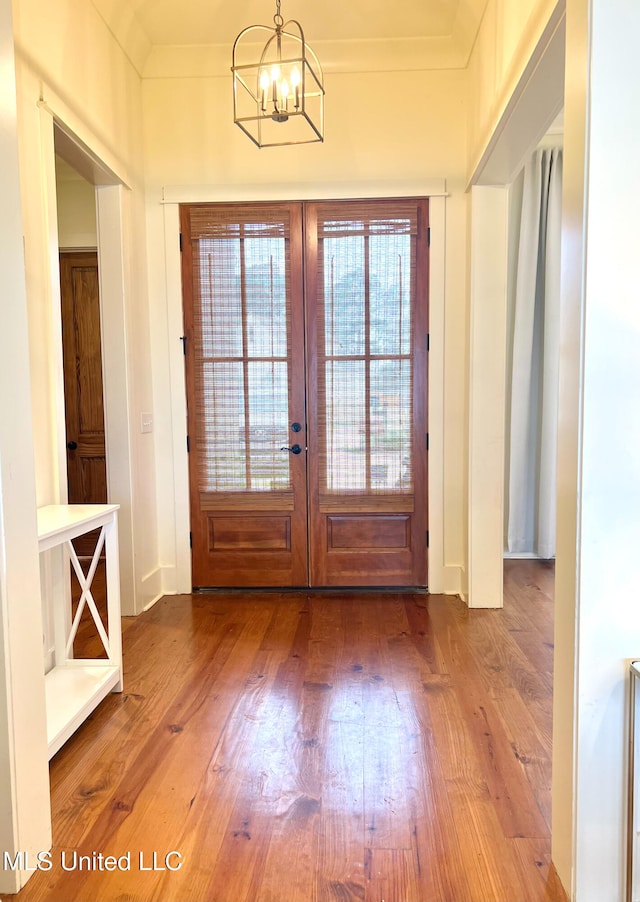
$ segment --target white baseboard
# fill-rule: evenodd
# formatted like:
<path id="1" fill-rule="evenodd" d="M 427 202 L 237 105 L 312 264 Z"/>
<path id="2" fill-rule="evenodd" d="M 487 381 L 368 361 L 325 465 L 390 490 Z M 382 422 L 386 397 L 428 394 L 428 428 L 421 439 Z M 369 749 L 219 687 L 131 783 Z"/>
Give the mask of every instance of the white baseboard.
<path id="1" fill-rule="evenodd" d="M 460 595 L 462 588 L 462 572 L 463 568 L 460 566 L 450 566 L 436 567 L 431 564 L 429 572 L 428 579 L 429 584 L 428 589 L 430 594 Z"/>
<path id="2" fill-rule="evenodd" d="M 53 644 L 49 647 L 44 649 L 44 670 L 45 674 L 49 673 L 50 669 L 51 671 L 55 665 L 55 650 Z"/>
<path id="3" fill-rule="evenodd" d="M 173 565 L 166 565 L 161 567 L 162 575 L 162 594 L 167 595 L 190 594 L 192 590 L 190 569 L 187 571 Z"/>
<path id="4" fill-rule="evenodd" d="M 140 597 L 141 604 L 140 611 L 146 611 L 154 605 L 163 595 L 163 582 L 162 577 L 163 569 L 158 567 L 143 578 L 141 582 Z"/>

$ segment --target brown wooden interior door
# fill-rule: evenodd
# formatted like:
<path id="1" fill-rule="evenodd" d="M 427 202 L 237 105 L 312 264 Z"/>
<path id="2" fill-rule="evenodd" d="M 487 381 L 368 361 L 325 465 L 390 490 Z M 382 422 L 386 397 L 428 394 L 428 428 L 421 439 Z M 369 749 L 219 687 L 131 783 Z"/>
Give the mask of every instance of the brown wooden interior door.
<path id="1" fill-rule="evenodd" d="M 191 205 L 181 207 L 182 259 L 187 392 L 192 546 L 192 580 L 194 587 L 277 586 L 304 586 L 308 585 L 303 311 L 302 298 L 302 218 L 300 204 L 257 204 L 253 205 Z"/>
<path id="2" fill-rule="evenodd" d="M 313 586 L 427 586 L 426 526 L 427 522 L 427 444 L 428 200 L 321 202 L 305 205 L 307 337 L 308 349 L 309 475 L 310 581 Z"/>
<path id="3" fill-rule="evenodd" d="M 69 503 L 107 503 L 107 494 L 103 386 L 102 373 L 98 261 L 96 252 L 61 252 L 60 257 L 61 298 L 67 453 L 68 497 Z M 98 535 L 91 533 L 73 542 L 77 552 L 83 556 L 91 555 Z"/>

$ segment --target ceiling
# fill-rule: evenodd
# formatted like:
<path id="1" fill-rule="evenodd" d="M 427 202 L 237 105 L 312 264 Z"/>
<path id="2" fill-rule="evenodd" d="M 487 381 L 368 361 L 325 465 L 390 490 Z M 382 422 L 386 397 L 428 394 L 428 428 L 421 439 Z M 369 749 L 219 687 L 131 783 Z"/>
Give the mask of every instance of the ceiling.
<path id="1" fill-rule="evenodd" d="M 315 50 L 320 44 L 359 44 L 359 56 L 363 44 L 384 45 L 390 42 L 398 47 L 403 42 L 436 51 L 435 58 L 441 59 L 443 46 L 454 52 L 461 65 L 466 64 L 488 0 L 333 0 L 314 2 L 307 0 L 282 0 L 281 12 L 284 19 L 295 18 L 302 24 L 306 38 Z M 130 0 L 92 0 L 95 7 L 140 73 L 144 75 L 145 64 L 149 56 L 170 47 L 186 48 L 207 45 L 231 45 L 240 30 L 252 24 L 272 25 L 275 8 L 275 0 Z M 452 64 L 444 61 L 427 61 L 427 67 Z"/>

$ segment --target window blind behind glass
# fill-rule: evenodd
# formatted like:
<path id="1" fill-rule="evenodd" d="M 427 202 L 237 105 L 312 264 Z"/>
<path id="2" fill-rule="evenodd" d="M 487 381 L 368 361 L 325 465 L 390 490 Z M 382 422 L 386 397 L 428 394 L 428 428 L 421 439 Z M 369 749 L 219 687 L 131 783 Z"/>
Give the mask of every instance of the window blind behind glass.
<path id="1" fill-rule="evenodd" d="M 288 456 L 279 450 L 288 440 L 290 381 L 289 359 L 291 327 L 289 262 L 288 258 L 289 224 L 286 211 L 250 206 L 236 207 L 221 205 L 189 208 L 193 258 L 193 353 L 196 390 L 196 435 L 191 450 L 197 454 L 200 492 L 261 492 L 289 490 L 291 484 Z"/>
<path id="2" fill-rule="evenodd" d="M 412 343 L 412 300 L 415 296 L 417 216 L 416 203 L 399 201 L 393 203 L 319 204 L 318 225 L 318 284 L 321 295 L 318 312 L 319 441 L 322 494 L 409 494 L 414 490 L 411 454 L 413 426 Z"/>

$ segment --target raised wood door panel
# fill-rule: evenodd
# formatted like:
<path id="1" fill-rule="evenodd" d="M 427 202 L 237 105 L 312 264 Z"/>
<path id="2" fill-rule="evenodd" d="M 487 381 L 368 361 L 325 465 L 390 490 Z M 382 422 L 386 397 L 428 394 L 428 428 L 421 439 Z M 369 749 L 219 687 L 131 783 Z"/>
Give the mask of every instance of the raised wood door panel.
<path id="1" fill-rule="evenodd" d="M 103 389 L 102 370 L 98 261 L 96 252 L 61 252 L 60 257 L 61 301 L 67 454 L 68 496 L 69 503 L 107 503 L 107 490 Z M 85 557 L 93 552 L 98 533 L 91 533 L 74 541 L 77 552 Z"/>
<path id="2" fill-rule="evenodd" d="M 305 205 L 309 440 L 309 526 L 310 580 L 314 586 L 427 586 L 427 483 L 426 444 L 427 422 L 428 201 L 386 201 L 328 202 Z"/>
<path id="3" fill-rule="evenodd" d="M 303 306 L 302 301 L 302 225 L 300 204 L 257 204 L 253 205 L 190 205 L 181 207 L 182 259 L 186 361 L 192 549 L 192 580 L 194 587 L 307 586 L 307 532 Z M 285 450 L 299 444 L 298 455 Z"/>

